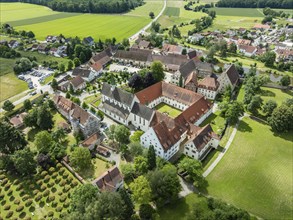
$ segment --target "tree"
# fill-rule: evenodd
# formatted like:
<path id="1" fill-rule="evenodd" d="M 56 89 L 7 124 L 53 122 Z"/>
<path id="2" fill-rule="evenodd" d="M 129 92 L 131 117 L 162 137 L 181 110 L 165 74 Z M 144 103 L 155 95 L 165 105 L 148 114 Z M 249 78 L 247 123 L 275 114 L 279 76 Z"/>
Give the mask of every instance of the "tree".
<path id="1" fill-rule="evenodd" d="M 125 220 L 131 219 L 131 217 L 134 213 L 134 205 L 128 192 L 123 188 L 121 188 L 120 190 L 119 188 L 119 193 L 122 200 L 123 210 L 121 218 Z"/>
<path id="2" fill-rule="evenodd" d="M 133 142 L 140 142 L 140 137 L 145 133 L 143 131 L 139 130 L 135 131 L 130 137 L 130 141 Z"/>
<path id="3" fill-rule="evenodd" d="M 52 129 L 54 124 L 53 117 L 53 116 L 49 109 L 47 105 L 43 105 L 39 107 L 37 111 L 37 125 L 40 129 L 45 130 Z"/>
<path id="4" fill-rule="evenodd" d="M 228 51 L 231 53 L 236 54 L 237 52 L 237 45 L 235 43 L 231 43 L 229 46 Z"/>
<path id="5" fill-rule="evenodd" d="M 129 141 L 130 131 L 126 126 L 122 125 L 119 125 L 115 127 L 114 133 L 114 137 L 116 141 L 120 144 L 127 144 Z"/>
<path id="6" fill-rule="evenodd" d="M 215 46 L 212 46 L 209 50 L 207 54 L 207 60 L 211 62 L 212 60 L 213 62 L 214 56 L 215 55 L 217 50 L 216 50 Z"/>
<path id="7" fill-rule="evenodd" d="M 149 15 L 152 20 L 155 16 L 153 12 L 150 12 Z"/>
<path id="8" fill-rule="evenodd" d="M 129 87 L 130 87 L 136 90 L 140 89 L 143 85 L 143 80 L 141 76 L 137 74 L 134 74 L 129 78 L 128 83 Z"/>
<path id="9" fill-rule="evenodd" d="M 141 142 L 131 142 L 128 147 L 129 152 L 130 154 L 133 158 L 137 156 L 141 156 L 143 153 L 143 149 L 144 149 L 140 143 Z"/>
<path id="10" fill-rule="evenodd" d="M 145 176 L 140 176 L 132 182 L 129 186 L 133 194 L 132 195 L 133 199 L 139 204 L 149 203 L 149 202 L 151 199 L 151 189 L 148 181 Z"/>
<path id="11" fill-rule="evenodd" d="M 146 74 L 143 80 L 143 84 L 144 88 L 146 88 L 152 85 L 156 82 L 154 78 L 152 73 L 150 72 L 146 73 Z"/>
<path id="12" fill-rule="evenodd" d="M 293 105 L 288 105 L 285 103 L 284 103 L 279 107 L 278 107 L 273 111 L 272 116 L 268 118 L 268 122 L 274 131 L 280 132 L 284 132 L 291 131 L 293 130 Z"/>
<path id="13" fill-rule="evenodd" d="M 284 75 L 281 79 L 280 82 L 282 86 L 289 86 L 291 84 L 291 80 L 289 76 L 288 75 Z"/>
<path id="14" fill-rule="evenodd" d="M 21 58 L 18 62 L 17 60 L 13 68 L 15 73 L 18 74 L 22 72 L 24 72 L 32 69 L 32 62 L 27 58 Z"/>
<path id="15" fill-rule="evenodd" d="M 4 154 L 13 154 L 15 151 L 23 149 L 26 145 L 27 143 L 23 134 L 13 126 L 7 122 L 3 121 L 0 121 L 0 152 Z"/>
<path id="16" fill-rule="evenodd" d="M 62 63 L 61 62 L 58 66 L 59 71 L 62 73 L 66 72 L 65 71 L 65 65 Z"/>
<path id="17" fill-rule="evenodd" d="M 72 61 L 70 59 L 67 66 L 67 71 L 72 70 L 74 65 Z"/>
<path id="18" fill-rule="evenodd" d="M 129 181 L 133 179 L 136 173 L 135 169 L 133 165 L 129 163 L 125 164 L 122 164 L 121 166 L 121 170 L 123 174 L 125 180 L 129 180 Z"/>
<path id="19" fill-rule="evenodd" d="M 182 55 L 186 55 L 187 53 L 187 52 L 186 48 L 183 48 L 182 53 Z"/>
<path id="20" fill-rule="evenodd" d="M 90 151 L 86 148 L 78 147 L 76 148 L 75 148 L 70 157 L 70 161 L 71 165 L 77 169 L 78 170 L 83 170 L 90 166 L 91 164 L 91 156 Z"/>
<path id="21" fill-rule="evenodd" d="M 87 60 L 86 56 L 85 56 L 84 52 L 81 52 L 79 56 L 79 59 L 81 63 L 85 63 Z"/>
<path id="22" fill-rule="evenodd" d="M 153 31 L 158 33 L 160 30 L 160 25 L 161 27 L 160 23 L 154 22 L 152 22 L 151 26 L 151 30 L 153 30 Z"/>
<path id="23" fill-rule="evenodd" d="M 47 154 L 39 153 L 37 157 L 37 164 L 43 168 L 43 169 L 47 169 L 51 164 L 51 162 L 52 162 L 49 154 Z"/>
<path id="24" fill-rule="evenodd" d="M 152 220 L 154 219 L 153 215 L 155 212 L 155 210 L 153 208 L 150 204 L 141 204 L 139 208 L 139 215 L 141 220 Z"/>
<path id="25" fill-rule="evenodd" d="M 76 188 L 72 193 L 71 198 L 71 211 L 75 211 L 79 212 L 84 213 L 86 208 L 88 205 L 96 200 L 98 196 L 98 189 L 97 187 L 93 185 L 88 183 L 88 184 L 81 185 Z"/>
<path id="26" fill-rule="evenodd" d="M 51 86 L 54 91 L 56 91 L 58 87 L 58 84 L 56 79 L 54 77 L 51 83 Z"/>
<path id="27" fill-rule="evenodd" d="M 263 112 L 266 113 L 267 116 L 271 116 L 275 108 L 277 108 L 277 104 L 276 101 L 272 100 L 268 100 L 264 105 L 263 108 Z"/>
<path id="28" fill-rule="evenodd" d="M 130 45 L 129 39 L 128 38 L 124 38 L 122 41 L 122 45 L 125 47 L 129 47 Z"/>
<path id="29" fill-rule="evenodd" d="M 224 40 L 220 40 L 219 44 L 218 42 L 218 47 L 220 52 L 220 56 L 222 57 L 226 57 L 227 53 L 227 49 L 228 51 L 227 46 L 227 42 Z"/>
<path id="30" fill-rule="evenodd" d="M 242 114 L 243 116 L 244 111 L 243 104 L 239 102 L 235 101 L 234 101 L 228 105 L 228 108 L 225 114 L 225 117 L 230 124 L 232 125 L 237 123 L 238 119 Z"/>
<path id="31" fill-rule="evenodd" d="M 4 102 L 4 103 L 2 108 L 6 111 L 12 111 L 14 108 L 15 107 L 11 101 L 7 100 Z"/>
<path id="32" fill-rule="evenodd" d="M 28 148 L 20 150 L 19 150 L 14 153 L 13 158 L 14 165 L 17 172 L 23 175 L 29 175 L 35 173 L 37 165 L 36 166 L 36 162 L 34 159 L 34 155 Z"/>
<path id="33" fill-rule="evenodd" d="M 98 110 L 97 114 L 101 121 L 103 121 L 104 117 L 104 113 L 100 110 Z"/>
<path id="34" fill-rule="evenodd" d="M 162 81 L 164 79 L 165 75 L 163 65 L 160 61 L 154 61 L 151 65 L 150 69 L 151 69 L 152 74 L 156 82 Z"/>
<path id="35" fill-rule="evenodd" d="M 148 168 L 150 170 L 152 170 L 156 168 L 156 155 L 155 150 L 153 146 L 154 145 L 151 145 L 148 150 L 147 158 Z"/>
<path id="36" fill-rule="evenodd" d="M 52 158 L 57 160 L 63 158 L 66 154 L 66 149 L 61 143 L 57 142 L 54 141 L 51 146 L 50 148 L 50 152 L 49 153 Z"/>
<path id="37" fill-rule="evenodd" d="M 269 67 L 273 67 L 274 65 L 274 61 L 275 63 L 276 56 L 275 52 L 271 51 L 267 52 L 261 56 L 262 63 L 263 61 L 265 64 L 265 66 Z"/>
<path id="38" fill-rule="evenodd" d="M 137 174 L 140 175 L 145 174 L 148 170 L 148 162 L 147 158 L 146 158 L 142 156 L 137 156 L 136 158 L 135 156 L 134 163 L 134 167 L 136 171 Z"/>
<path id="39" fill-rule="evenodd" d="M 260 109 L 262 105 L 262 101 L 263 101 L 260 96 L 256 95 L 258 96 L 253 96 L 251 101 L 247 106 L 247 110 L 254 114 L 254 115 L 257 114 L 258 110 L 259 109 Z"/>
<path id="40" fill-rule="evenodd" d="M 179 87 L 183 87 L 183 77 L 180 73 L 179 83 Z"/>
<path id="41" fill-rule="evenodd" d="M 187 172 L 189 176 L 189 181 L 193 182 L 193 185 L 196 187 L 200 187 L 204 186 L 205 182 L 204 178 L 202 175 L 203 171 L 201 163 L 199 161 L 189 158 L 185 157 L 183 160 L 182 159 L 178 165 L 179 168 Z"/>
<path id="42" fill-rule="evenodd" d="M 49 153 L 51 145 L 52 145 L 53 141 L 53 140 L 51 136 L 48 131 L 42 131 L 38 133 L 37 133 L 35 137 L 34 144 L 37 149 L 39 153 Z"/>
<path id="43" fill-rule="evenodd" d="M 77 67 L 81 65 L 80 59 L 76 57 L 76 58 L 73 59 L 74 66 Z"/>
<path id="44" fill-rule="evenodd" d="M 23 106 L 26 111 L 29 111 L 32 107 L 31 101 L 28 99 L 27 98 L 24 102 Z"/>
<path id="45" fill-rule="evenodd" d="M 176 168 L 172 165 L 167 164 L 169 165 L 165 165 L 162 169 L 153 171 L 149 173 L 148 177 L 150 185 L 152 192 L 153 198 L 158 206 L 162 206 L 166 203 L 175 201 L 178 198 L 178 194 L 181 190 L 181 185 L 178 177 Z"/>

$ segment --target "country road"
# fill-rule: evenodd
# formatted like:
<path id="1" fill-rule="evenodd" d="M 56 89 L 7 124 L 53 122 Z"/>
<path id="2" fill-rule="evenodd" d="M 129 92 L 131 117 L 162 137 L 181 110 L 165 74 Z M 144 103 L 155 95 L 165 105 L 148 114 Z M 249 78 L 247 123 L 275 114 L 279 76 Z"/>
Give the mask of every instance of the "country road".
<path id="1" fill-rule="evenodd" d="M 136 33 L 130 37 L 129 38 L 130 41 L 135 40 L 139 35 L 140 34 L 144 32 L 149 28 L 151 27 L 152 23 L 158 20 L 159 18 L 163 13 L 166 8 L 166 6 L 167 0 L 164 0 L 164 5 L 161 11 L 160 12 L 151 22 L 141 29 Z"/>

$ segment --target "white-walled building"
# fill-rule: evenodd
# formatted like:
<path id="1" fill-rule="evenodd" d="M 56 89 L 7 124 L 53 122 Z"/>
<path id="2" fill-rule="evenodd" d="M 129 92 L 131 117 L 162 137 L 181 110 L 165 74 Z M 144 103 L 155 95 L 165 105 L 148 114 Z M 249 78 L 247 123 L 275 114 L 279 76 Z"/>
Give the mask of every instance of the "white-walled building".
<path id="1" fill-rule="evenodd" d="M 229 66 L 226 71 L 223 72 L 218 79 L 219 85 L 218 91 L 220 92 L 224 92 L 225 88 L 229 87 L 230 86 L 232 90 L 233 91 L 237 85 L 240 79 L 240 77 L 236 68 L 234 64 L 233 64 Z"/>
<path id="2" fill-rule="evenodd" d="M 215 99 L 218 92 L 219 85 L 220 85 L 216 78 L 212 77 L 207 77 L 202 80 L 198 82 L 198 87 L 197 92 L 203 95 L 207 98 L 213 100 Z"/>

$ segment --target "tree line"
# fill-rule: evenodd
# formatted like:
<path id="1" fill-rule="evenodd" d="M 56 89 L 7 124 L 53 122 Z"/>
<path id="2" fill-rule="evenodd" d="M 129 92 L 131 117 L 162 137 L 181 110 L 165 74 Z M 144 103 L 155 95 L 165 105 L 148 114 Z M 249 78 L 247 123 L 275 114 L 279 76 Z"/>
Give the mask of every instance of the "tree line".
<path id="1" fill-rule="evenodd" d="M 220 0 L 216 5 L 217 7 L 221 7 L 240 8 L 263 8 L 267 7 L 274 8 L 278 8 L 291 9 L 293 8 L 292 1 L 290 0 L 277 0 L 279 1 L 273 0 L 245 0 L 247 1 L 239 0 Z"/>
<path id="2" fill-rule="evenodd" d="M 71 1 L 65 0 L 20 0 L 21 2 L 28 3 L 36 4 L 46 6 L 50 8 L 55 11 L 69 12 L 90 13 L 121 13 L 126 12 L 144 4 L 142 0 L 112 0 L 108 1 L 104 0 L 69 0 Z M 19 2 L 19 0 L 0 0 L 0 2 Z"/>

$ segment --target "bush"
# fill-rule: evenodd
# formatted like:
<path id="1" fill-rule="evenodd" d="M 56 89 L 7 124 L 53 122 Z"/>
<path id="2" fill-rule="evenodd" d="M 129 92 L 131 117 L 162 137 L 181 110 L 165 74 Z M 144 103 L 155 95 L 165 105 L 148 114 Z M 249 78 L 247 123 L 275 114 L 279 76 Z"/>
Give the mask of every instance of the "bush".
<path id="1" fill-rule="evenodd" d="M 57 213 L 58 212 L 61 212 L 63 208 L 59 206 L 59 207 L 56 208 Z"/>
<path id="2" fill-rule="evenodd" d="M 72 187 L 74 187 L 78 185 L 78 182 L 77 181 L 73 181 L 71 184 Z"/>
<path id="3" fill-rule="evenodd" d="M 16 187 L 16 191 L 18 191 L 22 189 L 22 184 L 21 184 Z"/>
<path id="4" fill-rule="evenodd" d="M 5 177 L 3 180 L 2 178 L 1 186 L 4 186 L 8 181 L 7 177 L 6 179 Z"/>
<path id="5" fill-rule="evenodd" d="M 53 211 L 49 211 L 47 215 L 49 216 L 47 217 L 52 217 L 54 215 Z"/>
<path id="6" fill-rule="evenodd" d="M 60 169 L 61 167 L 62 169 L 62 164 L 61 163 L 57 163 L 56 168 Z"/>
<path id="7" fill-rule="evenodd" d="M 13 214 L 13 211 L 9 211 L 6 216 L 6 218 L 10 218 Z"/>
<path id="8" fill-rule="evenodd" d="M 66 200 L 63 204 L 63 205 L 65 208 L 69 207 L 70 203 L 67 201 Z"/>
<path id="9" fill-rule="evenodd" d="M 9 189 L 11 185 L 11 183 L 7 183 L 4 188 L 5 191 Z"/>
<path id="10" fill-rule="evenodd" d="M 59 172 L 61 175 L 65 172 L 65 168 L 63 166 L 59 171 Z"/>
<path id="11" fill-rule="evenodd" d="M 61 186 L 65 186 L 66 184 L 66 180 L 62 180 L 59 185 Z"/>
<path id="12" fill-rule="evenodd" d="M 39 193 L 35 198 L 36 201 L 39 201 L 42 197 L 41 193 L 40 195 Z"/>
<path id="13" fill-rule="evenodd" d="M 18 212 L 22 211 L 24 208 L 24 207 L 25 206 L 21 205 L 17 207 L 16 210 Z"/>
<path id="14" fill-rule="evenodd" d="M 62 195 L 60 198 L 60 202 L 64 202 L 67 198 L 67 196 L 66 195 Z"/>
<path id="15" fill-rule="evenodd" d="M 54 180 L 58 175 L 58 172 L 57 174 L 56 172 L 52 174 L 51 176 Z"/>
<path id="16" fill-rule="evenodd" d="M 46 171 L 42 171 L 40 175 L 43 177 L 44 177 L 49 173 Z"/>
<path id="17" fill-rule="evenodd" d="M 49 195 L 50 191 L 47 189 L 48 190 L 44 191 L 43 196 L 46 197 Z"/>
<path id="18" fill-rule="evenodd" d="M 22 199 L 24 201 L 28 200 L 30 198 L 29 195 L 25 195 Z M 39 194 L 37 193 L 38 194 L 33 194 L 35 195 Z"/>
<path id="19" fill-rule="evenodd" d="M 46 188 L 47 188 L 45 184 L 42 184 L 40 188 L 43 192 Z"/>
<path id="20" fill-rule="evenodd" d="M 64 179 L 68 177 L 69 175 L 69 173 L 68 172 L 64 172 L 66 173 L 62 173 L 64 174 L 62 175 Z"/>
<path id="21" fill-rule="evenodd" d="M 57 201 L 53 201 L 52 203 L 52 207 L 57 207 L 58 203 Z"/>
<path id="22" fill-rule="evenodd" d="M 38 186 L 41 186 L 43 184 L 43 180 L 41 179 L 36 182 Z"/>
<path id="23" fill-rule="evenodd" d="M 17 198 L 14 202 L 14 204 L 18 205 L 19 203 L 20 205 L 20 200 L 18 199 Z"/>
<path id="24" fill-rule="evenodd" d="M 37 195 L 39 192 L 39 190 L 35 189 L 37 190 L 33 190 L 33 195 Z"/>
<path id="25" fill-rule="evenodd" d="M 48 175 L 46 175 L 44 179 L 44 182 L 48 182 L 50 180 L 50 176 Z"/>
<path id="26" fill-rule="evenodd" d="M 30 184 L 29 187 L 29 189 L 34 190 L 35 189 L 35 185 L 34 184 Z"/>
<path id="27" fill-rule="evenodd" d="M 154 210 L 151 205 L 147 204 L 141 204 L 139 208 L 139 215 L 141 218 L 142 219 L 152 219 L 152 218 L 154 211 Z"/>
<path id="28" fill-rule="evenodd" d="M 55 180 L 55 183 L 59 183 L 61 181 L 61 177 L 57 177 Z"/>
<path id="29" fill-rule="evenodd" d="M 6 205 L 5 204 L 3 208 L 5 209 L 3 210 L 9 210 L 11 206 L 7 204 Z"/>
<path id="30" fill-rule="evenodd" d="M 58 194 L 60 196 L 64 193 L 61 191 L 59 191 Z"/>
<path id="31" fill-rule="evenodd" d="M 67 192 L 72 188 L 68 185 L 66 185 L 64 189 L 65 191 L 66 192 Z"/>
<path id="32" fill-rule="evenodd" d="M 2 180 L 6 178 L 7 177 L 3 174 L 0 175 L 0 180 Z"/>
<path id="33" fill-rule="evenodd" d="M 27 207 L 31 205 L 33 201 L 31 200 L 33 199 L 29 199 L 25 204 L 26 207 L 27 205 Z"/>
<path id="34" fill-rule="evenodd" d="M 17 185 L 21 182 L 17 179 L 15 179 L 13 182 L 14 185 Z"/>
<path id="35" fill-rule="evenodd" d="M 55 200 L 55 196 L 53 195 L 51 196 L 49 196 L 49 201 L 54 201 Z"/>
<path id="36" fill-rule="evenodd" d="M 51 173 L 55 172 L 55 168 L 54 167 L 50 167 L 49 169 L 49 173 L 53 174 Z"/>
<path id="37" fill-rule="evenodd" d="M 25 217 L 25 220 L 31 220 L 31 217 L 27 217 L 29 216 Z"/>
<path id="38" fill-rule="evenodd" d="M 49 187 L 52 187 L 54 184 L 54 182 L 50 182 L 46 185 Z"/>
<path id="39" fill-rule="evenodd" d="M 11 195 L 13 191 L 12 189 L 9 189 L 7 193 L 7 195 Z"/>

